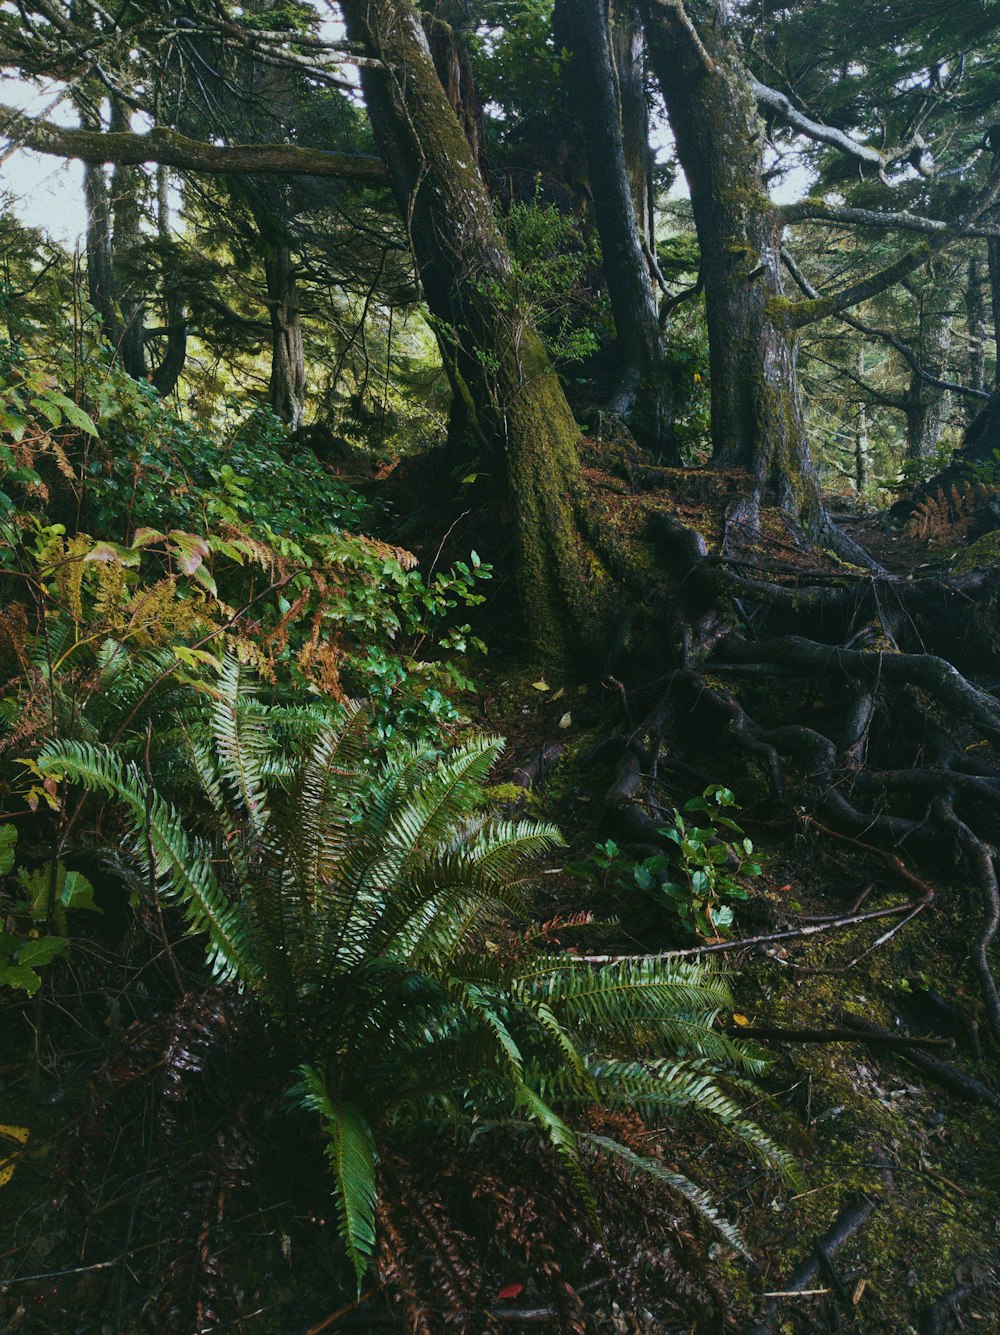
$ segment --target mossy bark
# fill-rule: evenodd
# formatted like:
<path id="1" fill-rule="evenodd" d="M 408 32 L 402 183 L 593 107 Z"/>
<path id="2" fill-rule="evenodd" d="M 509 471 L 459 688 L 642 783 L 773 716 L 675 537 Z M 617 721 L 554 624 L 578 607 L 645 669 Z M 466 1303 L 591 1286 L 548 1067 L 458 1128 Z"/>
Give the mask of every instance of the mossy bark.
<path id="1" fill-rule="evenodd" d="M 824 523 L 816 474 L 808 449 L 797 382 L 795 340 L 782 315 L 786 306 L 780 268 L 780 224 L 765 191 L 762 172 L 763 129 L 755 100 L 721 10 L 696 33 L 680 7 L 642 0 L 651 62 L 665 99 L 681 165 L 688 181 L 700 247 L 710 347 L 713 460 L 719 466 L 747 469 L 754 483 L 739 516 L 754 523 L 762 496 L 778 502 L 807 536 L 816 537 Z"/>
<path id="2" fill-rule="evenodd" d="M 381 64 L 361 70 L 365 99 L 396 200 L 407 229 L 430 310 L 449 353 L 451 374 L 466 386 L 479 437 L 490 444 L 510 494 L 519 587 L 529 636 L 543 655 L 563 658 L 601 639 L 605 578 L 582 538 L 577 520 L 580 487 L 576 422 L 531 320 L 518 306 L 506 248 L 468 142 L 438 78 L 419 14 L 410 0 L 345 0 L 343 7 L 350 37 Z"/>

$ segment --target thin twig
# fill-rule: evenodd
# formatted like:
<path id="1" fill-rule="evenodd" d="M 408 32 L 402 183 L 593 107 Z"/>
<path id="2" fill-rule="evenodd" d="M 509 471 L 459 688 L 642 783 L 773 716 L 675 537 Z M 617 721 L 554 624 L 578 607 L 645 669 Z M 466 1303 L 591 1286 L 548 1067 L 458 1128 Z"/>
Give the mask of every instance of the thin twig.
<path id="1" fill-rule="evenodd" d="M 912 914 L 917 905 L 907 903 L 887 908 L 848 916 L 792 930 L 729 941 L 717 942 L 693 948 L 663 952 L 657 955 L 641 954 L 621 954 L 574 956 L 574 959 L 584 963 L 603 964 L 655 959 L 683 958 L 744 948 L 788 940 L 801 939 L 829 931 L 902 914 Z"/>

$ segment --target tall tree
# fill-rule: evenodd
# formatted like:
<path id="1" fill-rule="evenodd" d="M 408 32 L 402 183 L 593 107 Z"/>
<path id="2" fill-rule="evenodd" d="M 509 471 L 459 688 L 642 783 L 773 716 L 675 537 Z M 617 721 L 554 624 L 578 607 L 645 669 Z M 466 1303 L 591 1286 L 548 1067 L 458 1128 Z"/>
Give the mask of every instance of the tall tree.
<path id="1" fill-rule="evenodd" d="M 465 396 L 480 438 L 492 452 L 505 478 L 512 502 L 518 577 L 528 626 L 536 643 L 550 653 L 565 653 L 599 628 L 603 578 L 600 565 L 586 547 L 579 521 L 580 487 L 576 422 L 529 315 L 519 307 L 512 284 L 509 258 L 488 195 L 462 129 L 438 77 L 420 15 L 411 0 L 346 0 L 343 6 L 350 36 L 366 54 L 361 77 L 365 98 L 396 201 L 405 221 L 428 304 L 450 350 L 451 373 L 457 392 Z"/>
<path id="2" fill-rule="evenodd" d="M 819 536 L 824 516 L 816 474 L 808 448 L 796 377 L 794 336 L 782 321 L 781 225 L 766 192 L 763 176 L 763 126 L 733 35 L 721 10 L 699 34 L 680 5 L 645 0 L 643 7 L 652 64 L 664 97 L 681 164 L 689 185 L 700 247 L 709 334 L 713 460 L 718 466 L 746 469 L 751 482 L 732 519 L 757 526 L 761 498 L 769 492 L 808 536 Z"/>
<path id="3" fill-rule="evenodd" d="M 617 336 L 617 366 L 608 407 L 625 418 L 637 438 L 673 464 L 681 462 L 672 423 L 673 413 L 671 385 L 646 246 L 635 205 L 636 182 L 635 159 L 643 157 L 640 147 L 632 145 L 633 170 L 630 174 L 626 153 L 620 85 L 609 32 L 609 15 L 605 0 L 556 0 L 553 13 L 555 45 L 569 54 L 568 73 L 574 109 L 586 142 L 592 204 L 601 242 L 602 258 Z"/>

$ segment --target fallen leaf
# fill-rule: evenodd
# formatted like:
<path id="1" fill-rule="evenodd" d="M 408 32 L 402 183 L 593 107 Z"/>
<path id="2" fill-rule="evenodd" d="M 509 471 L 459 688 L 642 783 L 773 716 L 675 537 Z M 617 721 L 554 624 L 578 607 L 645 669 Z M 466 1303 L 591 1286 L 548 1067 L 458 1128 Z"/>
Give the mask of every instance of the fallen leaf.
<path id="1" fill-rule="evenodd" d="M 570 712 L 566 712 L 561 717 L 558 725 L 560 729 L 566 729 L 570 727 L 572 723 L 572 716 Z"/>
<path id="2" fill-rule="evenodd" d="M 553 702 L 557 701 L 563 698 L 565 694 L 565 689 L 561 687 L 553 694 L 552 699 Z"/>
<path id="3" fill-rule="evenodd" d="M 549 684 L 543 680 L 545 679 L 540 679 L 532 684 L 533 688 L 542 692 L 546 692 L 550 690 Z"/>
<path id="4" fill-rule="evenodd" d="M 734 1013 L 732 1017 L 734 1024 L 740 1027 L 748 1027 L 751 1023 L 750 1019 L 745 1014 L 739 1013 Z"/>
<path id="5" fill-rule="evenodd" d="M 524 1285 L 517 1282 L 512 1282 L 502 1287 L 499 1291 L 497 1295 L 498 1300 L 512 1299 L 518 1297 L 523 1291 Z"/>

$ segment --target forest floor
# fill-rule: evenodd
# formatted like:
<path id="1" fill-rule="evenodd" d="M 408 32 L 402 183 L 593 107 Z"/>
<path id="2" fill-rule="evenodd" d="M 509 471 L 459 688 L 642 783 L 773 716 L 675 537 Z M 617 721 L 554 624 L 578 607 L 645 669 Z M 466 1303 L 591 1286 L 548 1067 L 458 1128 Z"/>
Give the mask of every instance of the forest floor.
<path id="1" fill-rule="evenodd" d="M 589 1289 L 587 1330 L 628 1334 L 718 1330 L 738 1335 L 848 1331 L 927 1335 L 951 1329 L 1000 1330 L 1000 1084 L 987 1037 L 978 1038 L 979 995 L 969 952 L 979 908 L 959 868 L 937 867 L 934 902 L 911 918 L 864 916 L 908 902 L 916 873 L 888 850 L 829 831 L 805 810 L 776 803 L 743 751 L 679 717 L 672 724 L 668 760 L 652 778 L 664 814 L 715 782 L 733 789 L 763 867 L 736 912 L 733 936 L 760 940 L 720 951 L 746 1030 L 842 1031 L 859 1021 L 890 1037 L 792 1042 L 761 1036 L 773 1064 L 751 1096 L 752 1115 L 798 1157 L 802 1185 L 784 1187 L 759 1164 L 688 1123 L 655 1130 L 667 1160 L 710 1189 L 747 1236 L 754 1261 L 738 1260 L 685 1212 L 668 1221 L 697 1286 L 713 1295 L 699 1315 L 685 1306 L 682 1283 L 628 1312 L 613 1303 L 614 1272 L 599 1260 L 571 1272 Z M 176 1294 L 195 1295 L 191 1329 L 294 1335 L 403 1328 L 379 1294 L 354 1303 L 338 1284 L 321 1155 L 283 1110 L 279 1073 L 268 1072 L 265 1036 L 232 1039 L 223 1096 L 238 1107 L 179 1108 L 171 1146 L 152 1146 L 153 1095 L 143 1061 L 166 1032 L 187 1048 L 193 1070 L 208 1032 L 241 1033 L 236 1010 L 211 990 L 195 1001 L 168 996 L 156 950 L 141 942 L 122 916 L 93 930 L 37 1006 L 0 1009 L 0 1332 L 104 1334 L 180 1329 Z M 509 809 L 558 821 L 569 846 L 541 875 L 535 917 L 566 947 L 628 953 L 693 948 L 696 938 L 637 888 L 633 869 L 651 850 L 619 834 L 606 801 L 623 748 L 641 725 L 655 683 L 635 688 L 611 672 L 579 679 L 544 670 L 509 647 L 493 652 L 467 705 L 472 722 L 508 738 L 498 797 Z M 575 1331 L 547 1309 L 524 1265 L 488 1275 L 489 1308 L 467 1330 Z M 899 538 L 875 516 L 848 516 L 844 526 L 897 573 L 940 560 L 921 540 Z M 822 695 L 779 679 L 756 686 L 761 716 L 825 710 Z M 143 1021 L 124 1048 L 109 1041 L 125 1018 Z M 185 977 L 196 976 L 195 955 L 179 948 Z M 906 1036 L 931 1041 L 929 1047 L 892 1046 Z M 254 1193 L 244 1190 L 248 1164 L 254 1169 Z"/>

